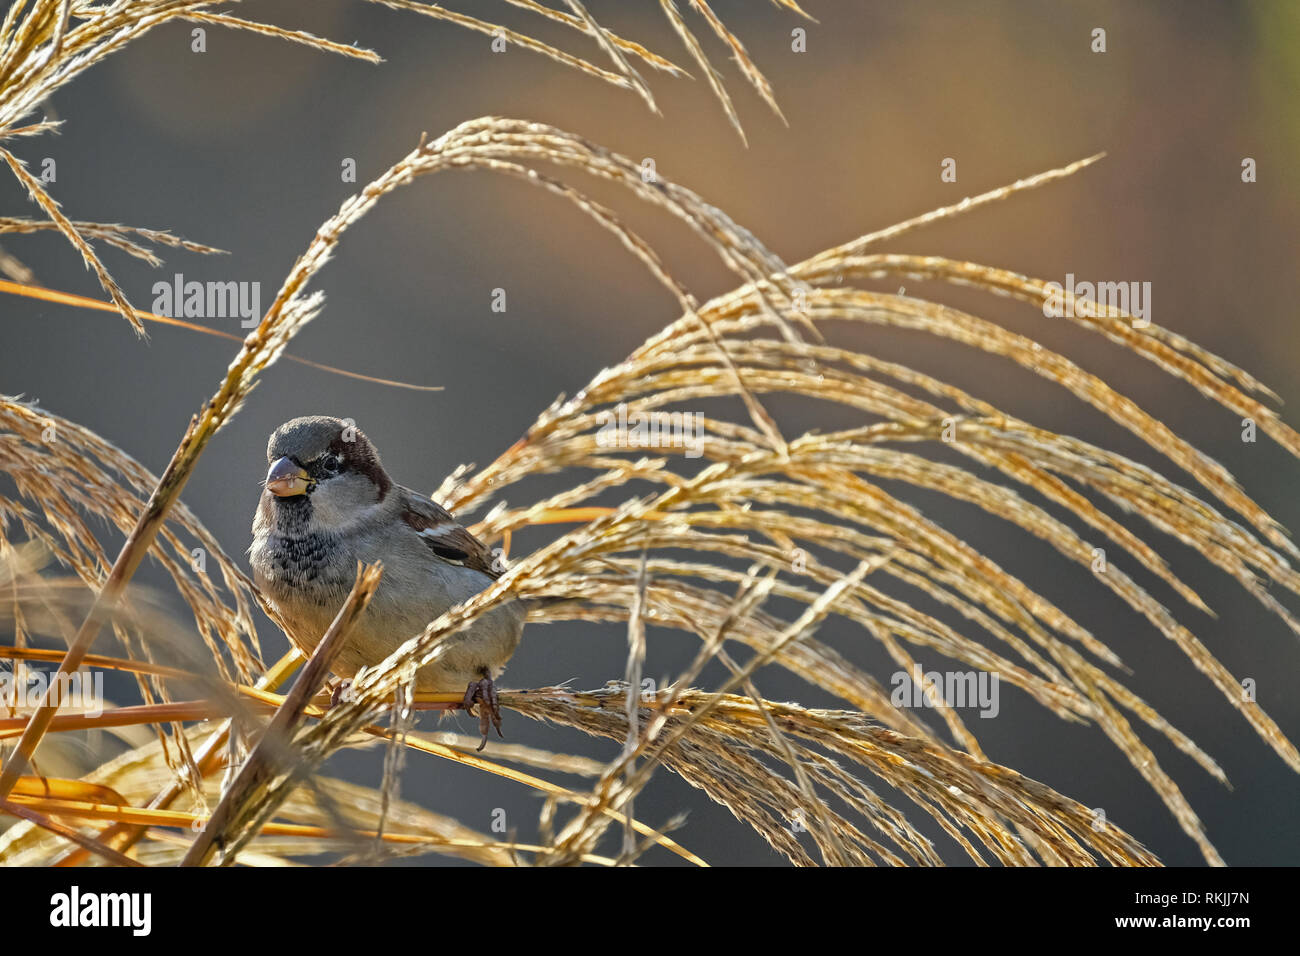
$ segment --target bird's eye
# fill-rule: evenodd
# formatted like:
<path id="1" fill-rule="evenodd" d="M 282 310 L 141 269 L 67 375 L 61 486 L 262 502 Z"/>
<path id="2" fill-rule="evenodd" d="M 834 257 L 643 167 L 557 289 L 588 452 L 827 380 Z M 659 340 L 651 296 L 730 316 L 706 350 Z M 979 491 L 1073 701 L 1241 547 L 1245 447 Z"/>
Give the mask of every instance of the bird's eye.
<path id="1" fill-rule="evenodd" d="M 320 469 L 326 474 L 332 475 L 339 473 L 341 466 L 341 461 L 338 455 L 331 454 L 327 454 L 319 460 Z"/>

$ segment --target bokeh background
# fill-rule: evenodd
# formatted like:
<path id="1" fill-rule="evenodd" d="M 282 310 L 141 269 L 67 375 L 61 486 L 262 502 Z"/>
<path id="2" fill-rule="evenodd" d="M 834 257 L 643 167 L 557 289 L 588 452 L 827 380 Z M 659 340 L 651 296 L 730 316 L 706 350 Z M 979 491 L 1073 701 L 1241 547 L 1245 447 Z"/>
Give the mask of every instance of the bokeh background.
<path id="1" fill-rule="evenodd" d="M 377 67 L 242 33 L 208 29 L 206 53 L 192 53 L 188 27 L 160 28 L 61 91 L 49 105 L 67 123 L 61 136 L 17 143 L 29 164 L 56 159 L 55 195 L 72 218 L 163 228 L 231 252 L 210 258 L 170 250 L 159 272 L 107 249 L 104 259 L 137 307 L 149 309 L 157 279 L 260 281 L 264 308 L 319 224 L 359 185 L 340 181 L 341 162 L 354 158 L 363 185 L 429 135 L 481 114 L 551 122 L 657 168 L 728 212 L 787 262 L 982 190 L 1104 150 L 1109 157 L 1075 177 L 897 240 L 887 250 L 955 256 L 1042 277 L 1151 281 L 1153 319 L 1253 372 L 1297 408 L 1300 113 L 1300 8 L 1290 3 L 803 2 L 818 23 L 752 0 L 714 3 L 774 85 L 788 127 L 762 105 L 700 19 L 681 6 L 724 74 L 749 138 L 744 146 L 655 4 L 589 3 L 601 23 L 687 66 L 694 81 L 646 72 L 664 115 L 653 116 L 636 97 L 517 48 L 493 55 L 487 36 L 355 0 L 257 0 L 243 14 L 377 49 L 387 62 Z M 561 392 L 571 393 L 678 315 L 674 300 L 606 233 L 568 204 L 520 182 L 478 172 L 423 179 L 390 197 L 349 233 L 315 286 L 327 293 L 326 311 L 293 342 L 293 353 L 370 374 L 447 387 L 437 394 L 394 390 L 280 362 L 205 454 L 184 499 L 233 554 L 246 549 L 268 432 L 285 419 L 310 412 L 352 417 L 374 439 L 396 479 L 428 492 L 460 462 L 490 462 Z M 1130 685 L 1222 763 L 1234 787 L 1226 790 L 1153 733 L 1142 734 L 1186 794 L 1229 864 L 1295 864 L 1300 857 L 1300 783 L 1176 649 L 1096 582 L 1039 543 L 966 506 L 913 492 L 908 500 L 1021 576 L 1111 644 L 1133 670 Z M 0 388 L 86 425 L 160 472 L 191 415 L 218 382 L 235 348 L 217 339 L 155 326 L 144 343 L 116 316 L 1 297 Z M 999 298 L 909 282 L 907 293 L 940 298 L 1038 338 L 1109 381 L 1226 466 L 1289 528 L 1300 528 L 1299 465 L 1266 439 L 1244 445 L 1238 419 L 1156 369 L 1076 327 Z M 972 722 L 990 756 L 1105 812 L 1171 864 L 1200 864 L 1199 853 L 1120 754 L 1095 729 L 1064 724 L 1005 686 L 999 718 Z M 1136 573 L 1238 677 L 1256 678 L 1260 702 L 1294 741 L 1300 739 L 1300 644 L 1282 623 L 1187 547 L 1150 534 L 1219 617 L 1189 609 L 1151 576 Z M 1030 421 L 1109 446 L 1187 480 L 1133 437 L 1048 383 L 1005 362 L 917 335 L 862 329 L 840 340 L 946 378 Z M 401 794 L 486 831 L 498 807 L 522 841 L 534 836 L 541 798 L 515 784 L 411 754 Z M 623 629 L 559 624 L 530 628 L 503 684 L 597 686 L 624 672 Z M 652 824 L 689 809 L 677 839 L 717 864 L 778 864 L 782 859 L 728 813 L 665 771 L 635 806 Z M 594 187 L 639 229 L 701 300 L 736 283 L 685 226 Z M 44 234 L 4 242 L 50 288 L 103 297 L 64 239 Z M 506 714 L 509 740 L 609 759 L 618 746 Z M 598 61 L 596 44 L 500 3 L 448 5 L 531 32 Z M 691 659 L 693 640 L 652 629 L 646 674 L 668 678 Z M 829 625 L 823 636 L 885 681 L 894 668 L 858 631 Z M 767 697 L 830 705 L 821 690 L 770 669 L 757 682 Z M 846 412 L 787 406 L 786 430 L 854 425 Z M 381 750 L 344 753 L 330 772 L 377 784 Z M 10 177 L 0 177 L 0 212 L 36 215 Z M 285 650 L 283 638 L 261 621 L 268 656 Z M 939 181 L 944 157 L 957 159 L 957 183 Z M 792 28 L 807 29 L 807 53 L 791 52 Z M 1092 28 L 1107 30 L 1107 52 L 1090 52 Z M 1257 160 L 1258 182 L 1241 182 L 1242 158 Z M 508 311 L 490 311 L 492 289 L 507 289 Z M 463 715 L 442 725 L 474 732 Z M 546 538 L 517 538 L 516 552 Z M 239 333 L 235 319 L 210 323 Z"/>

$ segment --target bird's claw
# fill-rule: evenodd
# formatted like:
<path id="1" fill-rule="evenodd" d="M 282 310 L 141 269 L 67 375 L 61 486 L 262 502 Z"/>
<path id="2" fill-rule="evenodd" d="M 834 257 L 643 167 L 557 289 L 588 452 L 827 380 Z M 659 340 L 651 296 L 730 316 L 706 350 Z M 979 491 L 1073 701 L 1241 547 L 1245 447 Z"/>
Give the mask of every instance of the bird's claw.
<path id="1" fill-rule="evenodd" d="M 330 707 L 331 709 L 343 702 L 352 700 L 352 680 L 347 678 L 342 679 L 338 679 L 330 691 Z"/>
<path id="2" fill-rule="evenodd" d="M 501 729 L 501 718 L 498 695 L 491 677 L 486 675 L 479 680 L 470 682 L 465 693 L 463 705 L 467 712 L 472 714 L 475 703 L 479 704 L 478 715 L 482 739 L 476 751 L 482 751 L 487 743 L 490 728 L 494 726 L 500 738 L 505 739 Z"/>

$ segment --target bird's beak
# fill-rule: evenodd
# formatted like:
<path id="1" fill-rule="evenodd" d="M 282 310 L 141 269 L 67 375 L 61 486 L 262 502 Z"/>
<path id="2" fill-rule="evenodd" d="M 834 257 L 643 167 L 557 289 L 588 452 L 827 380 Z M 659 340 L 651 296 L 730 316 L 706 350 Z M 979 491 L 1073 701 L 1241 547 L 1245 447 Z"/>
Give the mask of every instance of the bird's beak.
<path id="1" fill-rule="evenodd" d="M 287 457 L 282 457 L 271 464 L 264 484 L 270 492 L 279 497 L 289 497 L 306 493 L 310 484 L 308 473 Z"/>

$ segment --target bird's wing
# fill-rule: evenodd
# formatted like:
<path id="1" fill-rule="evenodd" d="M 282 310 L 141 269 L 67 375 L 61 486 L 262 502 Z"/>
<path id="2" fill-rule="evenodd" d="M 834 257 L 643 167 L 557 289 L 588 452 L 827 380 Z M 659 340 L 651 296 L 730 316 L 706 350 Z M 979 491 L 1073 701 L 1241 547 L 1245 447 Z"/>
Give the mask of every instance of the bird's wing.
<path id="1" fill-rule="evenodd" d="M 403 507 L 401 515 L 404 522 L 413 529 L 440 560 L 479 571 L 494 579 L 500 577 L 502 570 L 496 562 L 493 553 L 480 541 L 456 521 L 452 514 L 435 502 L 403 487 Z"/>

